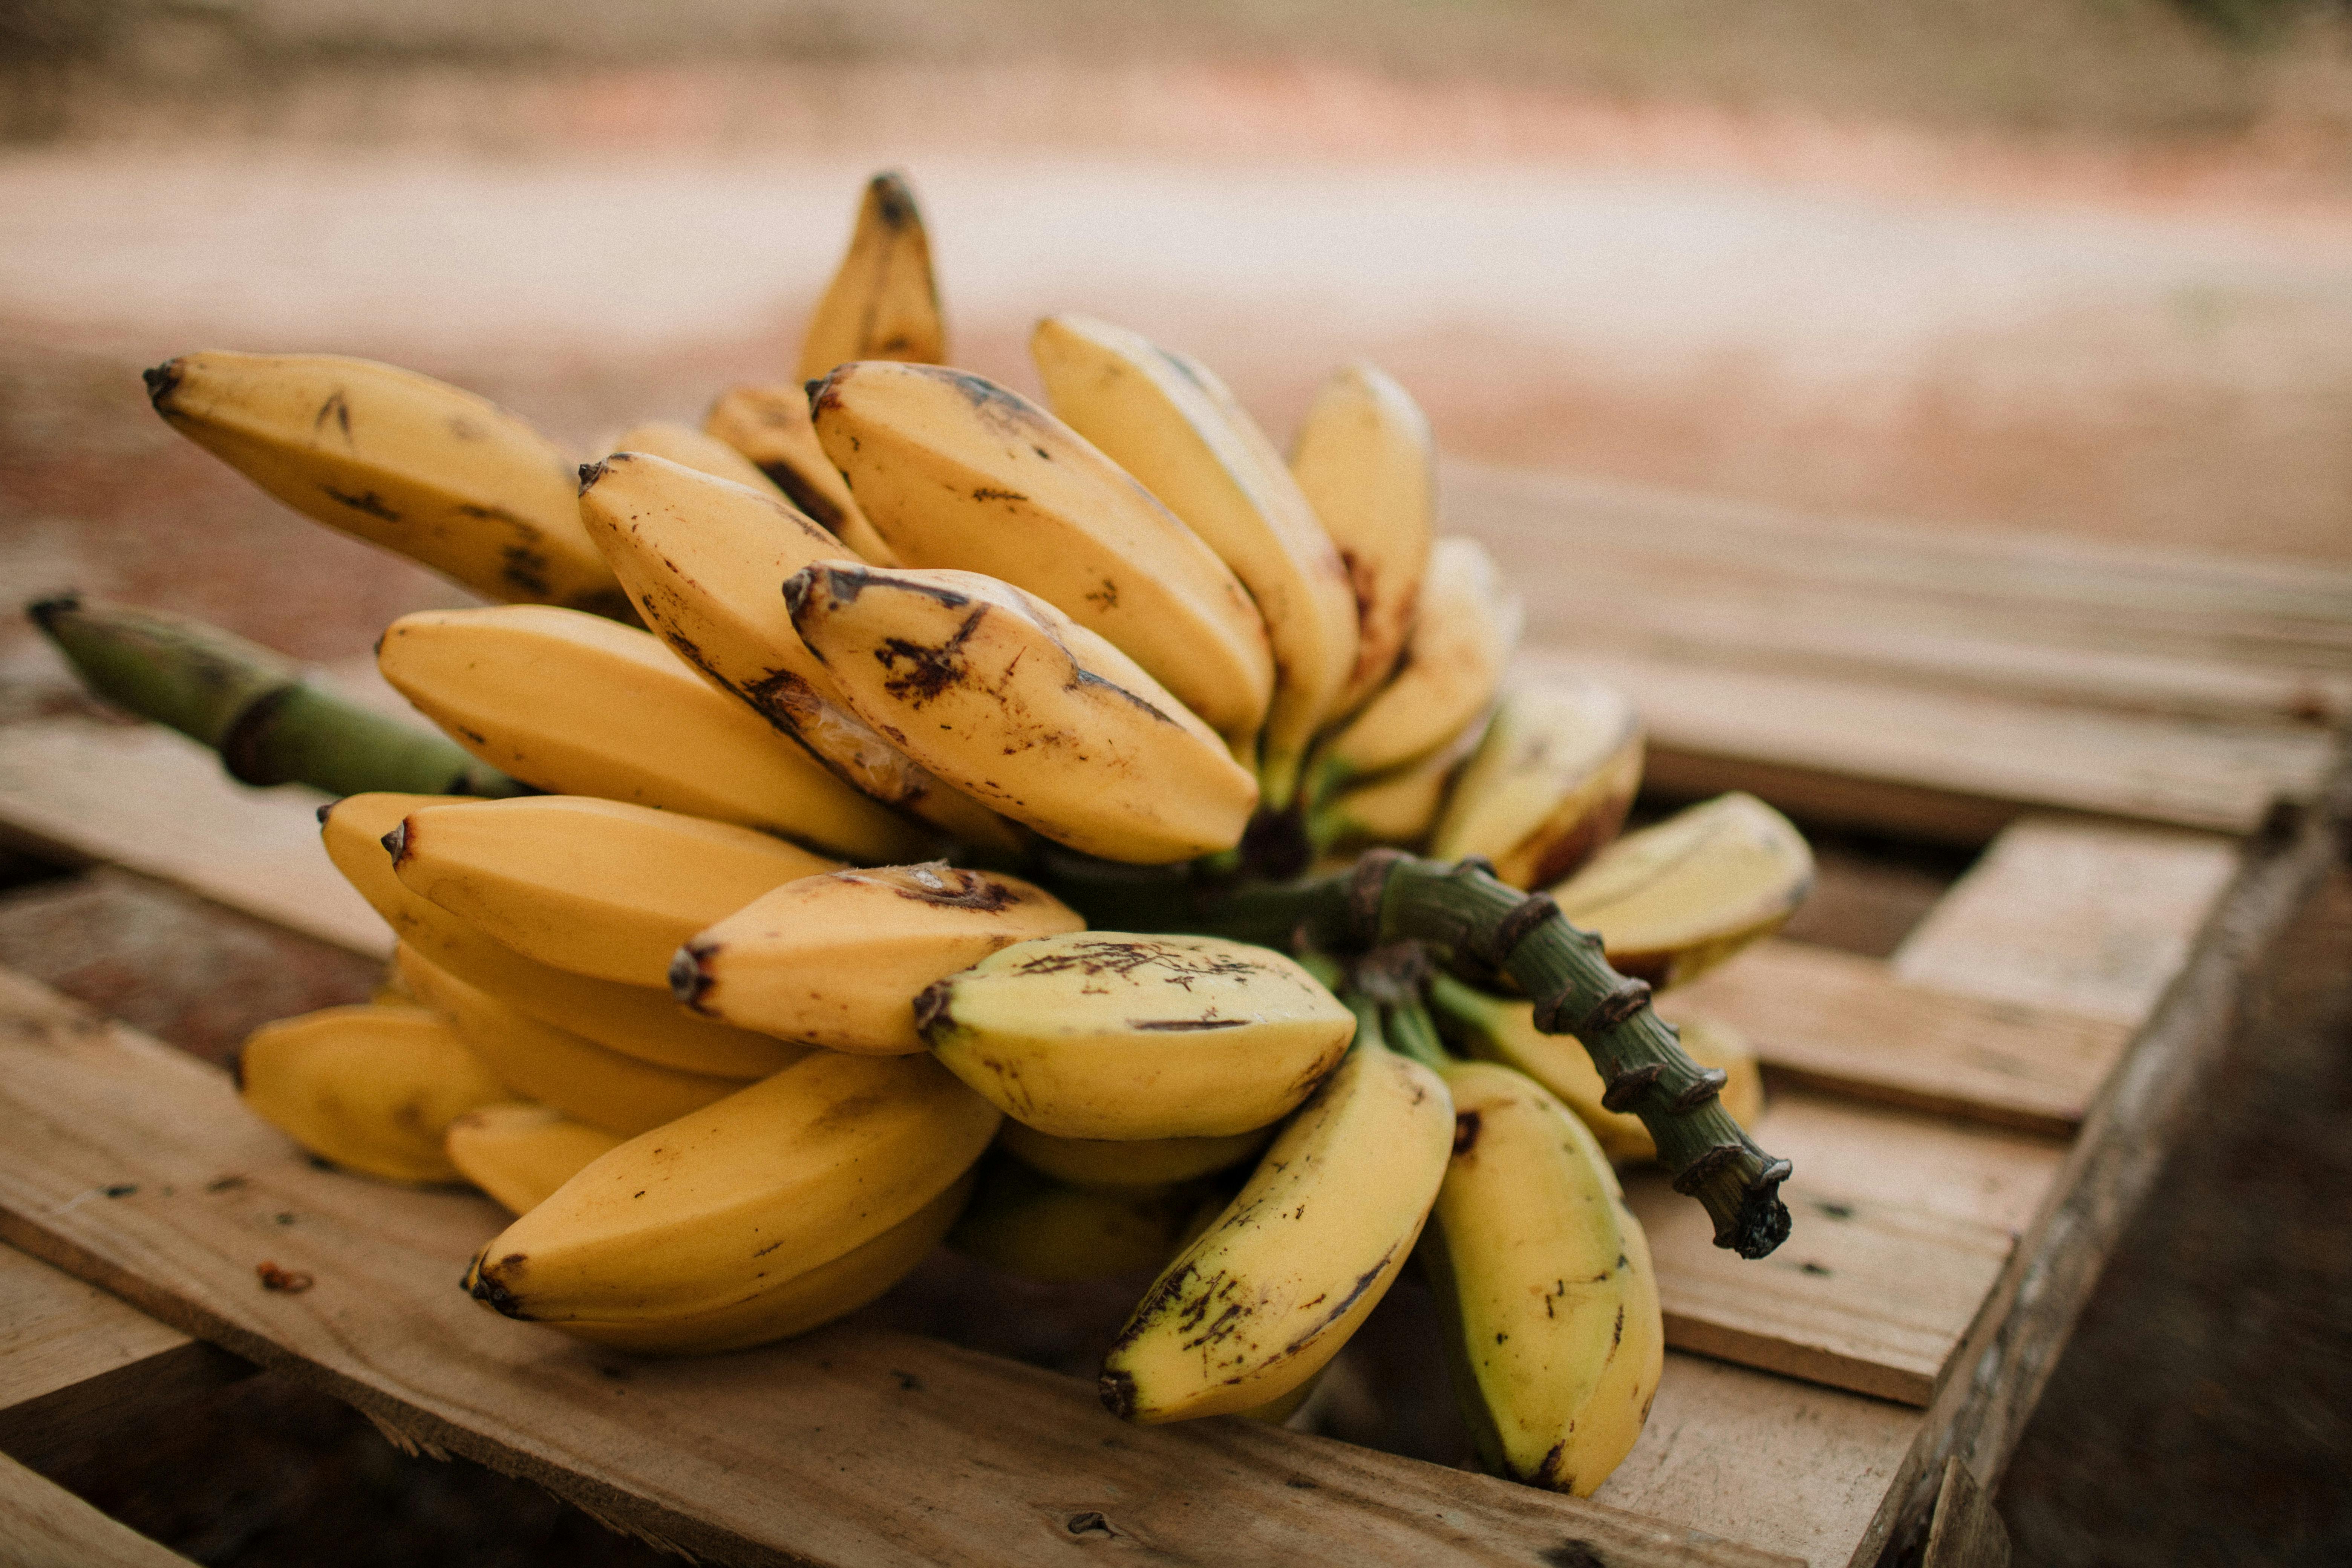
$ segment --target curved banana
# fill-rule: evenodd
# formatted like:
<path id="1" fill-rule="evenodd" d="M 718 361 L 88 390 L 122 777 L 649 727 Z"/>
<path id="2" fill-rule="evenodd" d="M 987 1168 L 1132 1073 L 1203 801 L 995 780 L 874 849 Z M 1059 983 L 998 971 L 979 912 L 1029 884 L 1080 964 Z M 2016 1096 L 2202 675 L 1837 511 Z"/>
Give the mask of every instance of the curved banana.
<path id="1" fill-rule="evenodd" d="M 668 976 L 675 993 L 700 1013 L 743 1026 L 845 1052 L 885 1055 L 920 1052 L 926 1044 L 916 1029 L 914 999 L 925 987 L 1005 946 L 1082 927 L 1081 918 L 1041 889 L 1017 879 L 935 864 L 843 871 L 782 885 L 695 934 L 677 951 Z"/>
<path id="2" fill-rule="evenodd" d="M 1481 711 L 1464 726 L 1454 738 L 1423 759 L 1384 775 L 1343 788 L 1313 810 L 1307 820 L 1310 842 L 1319 850 L 1355 845 L 1381 844 L 1408 848 L 1420 845 L 1433 831 L 1447 804 L 1451 786 L 1486 733 L 1493 715 Z"/>
<path id="3" fill-rule="evenodd" d="M 811 401 L 818 437 L 899 562 L 908 567 L 980 570 L 1045 600 L 1115 645 L 1230 742 L 1250 744 L 1265 713 L 1274 675 L 1264 623 L 1246 589 L 1210 548 L 1129 476 L 1062 422 L 1011 390 L 968 373 L 932 366 L 856 361 L 838 367 L 814 390 Z"/>
<path id="4" fill-rule="evenodd" d="M 1108 858 L 1143 863 L 1170 863 L 1236 845 L 1257 801 L 1256 780 L 1232 758 L 1221 739 L 1121 652 L 1044 603 L 992 578 L 959 571 L 892 571 L 828 563 L 805 569 L 784 584 L 796 628 L 824 662 L 855 712 L 925 767 L 991 807 L 1068 847 Z"/>
<path id="5" fill-rule="evenodd" d="M 929 986 L 915 1001 L 916 1023 L 936 1056 L 963 1081 L 1020 1123 L 1065 1140 L 1214 1138 L 1247 1133 L 1286 1116 L 1337 1066 L 1355 1031 L 1354 1016 L 1305 970 L 1280 952 L 1221 938 L 1082 931 L 1010 946 Z"/>
<path id="6" fill-rule="evenodd" d="M 677 422 L 657 420 L 640 423 L 604 445 L 608 461 L 611 455 L 639 454 L 658 458 L 707 476 L 741 485 L 761 495 L 782 500 L 782 489 L 758 466 L 730 444 L 711 434 Z M 580 481 L 583 493 L 594 464 L 582 465 Z"/>
<path id="7" fill-rule="evenodd" d="M 835 865 L 750 829 L 591 797 L 551 795 L 425 806 L 411 813 L 384 840 L 402 885 L 529 957 L 574 973 L 630 984 L 666 984 L 672 954 L 689 937 L 784 883 L 833 869 Z M 522 807 L 495 817 L 470 811 L 470 807 L 493 805 Z"/>
<path id="8" fill-rule="evenodd" d="M 1429 843 L 1429 856 L 1448 861 L 1476 854 L 1490 859 L 1499 879 L 1520 889 L 1543 887 L 1568 876 L 1615 837 L 1639 787 L 1645 742 L 1633 704 L 1618 689 L 1598 682 L 1581 681 L 1507 689 L 1480 745 L 1454 784 Z"/>
<path id="9" fill-rule="evenodd" d="M 1059 315 L 1040 322 L 1030 345 L 1055 415 L 1125 469 L 1207 542 L 1248 589 L 1265 621 L 1276 676 L 1257 762 L 1268 807 L 1286 808 L 1295 795 L 1300 763 L 1316 731 L 1330 717 L 1356 667 L 1358 633 L 1355 594 L 1335 547 L 1278 454 L 1218 378 L 1195 360 L 1158 347 L 1139 335 L 1089 318 Z"/>
<path id="10" fill-rule="evenodd" d="M 182 356 L 144 374 L 151 401 L 168 424 L 244 474 L 270 495 L 316 521 L 409 557 L 494 600 L 561 604 L 604 615 L 626 615 L 625 602 L 602 559 L 580 529 L 573 501 L 574 464 L 529 424 L 480 397 L 421 374 L 370 361 L 327 355 L 262 355 L 212 352 Z"/>
<path id="11" fill-rule="evenodd" d="M 523 1214 L 554 1192 L 580 1170 L 624 1141 L 618 1136 L 570 1118 L 550 1106 L 520 1102 L 485 1107 L 467 1113 L 451 1123 L 445 1137 L 446 1156 L 460 1175 L 512 1213 Z"/>
<path id="12" fill-rule="evenodd" d="M 545 1322 L 581 1338 L 637 1350 L 684 1352 L 738 1349 L 804 1331 L 872 1300 L 920 1258 L 951 1224 L 968 1189 L 966 1175 L 992 1139 L 999 1116 L 928 1057 L 872 1058 L 816 1051 L 783 1071 L 627 1142 L 595 1161 L 481 1249 L 466 1281 L 474 1297 L 509 1317 Z"/>
<path id="13" fill-rule="evenodd" d="M 856 360 L 887 360 L 940 363 L 948 354 L 926 230 L 911 191 L 899 173 L 885 172 L 871 177 L 863 196 L 847 251 L 814 311 L 803 338 L 797 374 L 803 383 L 820 378 L 843 363 Z"/>
<path id="14" fill-rule="evenodd" d="M 1319 389 L 1295 438 L 1290 470 L 1336 547 L 1350 581 L 1358 607 L 1358 655 L 1350 676 L 1333 707 L 1334 716 L 1350 712 L 1386 681 L 1404 649 L 1433 538 L 1436 510 L 1435 450 L 1428 422 L 1416 403 L 1393 378 L 1369 363 L 1360 362 L 1337 369 Z"/>
<path id="15" fill-rule="evenodd" d="M 1036 1170 L 1071 1186 L 1116 1189 L 1166 1186 L 1211 1174 L 1255 1157 L 1276 1135 L 1274 1125 L 1226 1136 L 1134 1140 L 1066 1139 L 1046 1134 L 1008 1119 L 1000 1131 L 999 1142 L 1008 1152 Z"/>
<path id="16" fill-rule="evenodd" d="M 1086 1281 L 1159 1268 L 1165 1263 L 1204 1194 L 1200 1184 L 1115 1191 L 1066 1185 L 1008 1156 L 993 1156 L 982 1163 L 971 1200 L 946 1241 L 951 1248 L 1004 1273 L 1047 1282 Z"/>
<path id="17" fill-rule="evenodd" d="M 378 646 L 378 664 L 387 681 L 467 750 L 541 789 L 632 803 L 762 829 L 850 858 L 887 861 L 917 858 L 926 847 L 920 831 L 875 800 L 843 782 L 792 741 L 702 681 L 651 634 L 546 605 L 418 612 L 394 621 Z"/>
<path id="18" fill-rule="evenodd" d="M 804 514 L 830 532 L 855 556 L 877 566 L 898 564 L 826 456 L 814 431 L 805 390 L 797 385 L 746 385 L 730 388 L 712 405 L 703 429 L 745 457 Z"/>
<path id="19" fill-rule="evenodd" d="M 451 1122 L 468 1111 L 514 1097 L 441 1017 L 424 1006 L 373 1003 L 328 1008 L 263 1026 L 246 1039 L 235 1062 L 237 1089 L 247 1106 L 310 1152 L 336 1164 L 385 1179 L 408 1184 L 446 1183 L 462 1179 L 443 1152 L 443 1134 Z"/>

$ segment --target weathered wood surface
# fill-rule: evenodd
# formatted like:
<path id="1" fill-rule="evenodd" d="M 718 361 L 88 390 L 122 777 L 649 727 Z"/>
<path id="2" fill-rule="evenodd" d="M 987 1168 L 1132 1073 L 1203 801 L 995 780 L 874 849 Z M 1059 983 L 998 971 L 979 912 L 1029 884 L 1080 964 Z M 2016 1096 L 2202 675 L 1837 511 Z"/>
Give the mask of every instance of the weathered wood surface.
<path id="1" fill-rule="evenodd" d="M 2010 1568 L 2011 1548 L 2004 1524 L 1990 1499 L 1958 1458 L 1948 1461 L 1937 1497 L 1920 1568 Z"/>
<path id="2" fill-rule="evenodd" d="M 11 1458 L 0 1455 L 0 1559 L 11 1568 L 194 1568 L 192 1562 L 118 1521 Z"/>

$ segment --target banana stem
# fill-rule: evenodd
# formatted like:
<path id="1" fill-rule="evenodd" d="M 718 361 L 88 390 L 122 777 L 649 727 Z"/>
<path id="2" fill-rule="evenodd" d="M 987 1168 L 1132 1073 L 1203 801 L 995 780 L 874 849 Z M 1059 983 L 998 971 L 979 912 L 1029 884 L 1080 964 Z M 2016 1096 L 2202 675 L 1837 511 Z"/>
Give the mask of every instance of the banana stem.
<path id="1" fill-rule="evenodd" d="M 1433 1022 L 1425 1006 L 1416 998 L 1387 1007 L 1384 1017 L 1385 1037 L 1391 1048 L 1442 1074 L 1459 1065 L 1444 1049 Z"/>

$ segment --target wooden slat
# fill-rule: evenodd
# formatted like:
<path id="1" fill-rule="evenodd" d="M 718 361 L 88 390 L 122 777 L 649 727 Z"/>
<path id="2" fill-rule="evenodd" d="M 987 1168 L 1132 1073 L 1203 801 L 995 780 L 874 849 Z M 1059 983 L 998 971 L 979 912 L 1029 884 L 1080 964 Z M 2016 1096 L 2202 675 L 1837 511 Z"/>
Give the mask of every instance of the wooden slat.
<path id="1" fill-rule="evenodd" d="M 131 1529 L 12 1459 L 0 1455 L 0 1557 L 12 1568 L 194 1568 L 191 1561 Z"/>
<path id="2" fill-rule="evenodd" d="M 2058 1139 L 1853 1100 L 1844 1096 L 1799 1088 L 1774 1091 L 1756 1131 L 1761 1144 L 1791 1163 L 1804 1184 L 1822 1190 L 1866 1193 L 1879 1201 L 2018 1233 L 2032 1222 L 2059 1177 L 2068 1146 Z"/>
<path id="3" fill-rule="evenodd" d="M 1991 1502 L 1957 1457 L 1948 1462 L 1938 1495 L 1921 1568 L 2010 1568 L 2011 1548 L 2004 1524 Z"/>

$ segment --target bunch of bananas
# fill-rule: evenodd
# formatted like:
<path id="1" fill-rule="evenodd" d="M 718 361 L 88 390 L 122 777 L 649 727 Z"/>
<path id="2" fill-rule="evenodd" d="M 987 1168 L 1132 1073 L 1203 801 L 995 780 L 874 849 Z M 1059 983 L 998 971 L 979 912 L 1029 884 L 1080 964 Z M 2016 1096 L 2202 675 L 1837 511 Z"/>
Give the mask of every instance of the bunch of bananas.
<path id="1" fill-rule="evenodd" d="M 593 1342 L 651 1352 L 722 1352 L 802 1331 L 873 1300 L 944 1239 L 996 1266 L 1053 1279 L 1156 1270 L 1101 1370 L 1104 1401 L 1140 1423 L 1232 1413 L 1283 1419 L 1414 1257 L 1439 1300 L 1465 1411 L 1492 1468 L 1588 1494 L 1631 1447 L 1661 1371 L 1658 1290 L 1611 1159 L 1663 1159 L 1717 1217 L 1719 1242 L 1757 1257 L 1786 1234 L 1774 1162 L 1741 1129 L 1760 1102 L 1753 1059 L 1721 1029 L 1694 1026 L 1695 1063 L 1646 1002 L 1785 921 L 1811 880 L 1804 841 L 1761 802 L 1728 795 L 1622 838 L 1643 746 L 1630 704 L 1601 685 L 1515 683 L 1507 673 L 1522 620 L 1505 573 L 1474 540 L 1438 536 L 1429 426 L 1402 387 L 1367 363 L 1338 371 L 1317 395 L 1286 461 L 1205 365 L 1101 321 L 1051 317 L 1032 342 L 1045 402 L 946 364 L 925 230 L 902 183 L 876 178 L 790 387 L 736 387 L 700 429 L 647 424 L 580 467 L 514 416 L 427 377 L 347 358 L 194 353 L 148 374 L 162 416 L 299 511 L 424 562 L 500 605 L 404 616 L 378 646 L 383 675 L 467 755 L 425 794 L 413 766 L 320 811 L 327 853 L 397 934 L 396 974 L 379 1001 L 268 1026 L 246 1046 L 239 1079 L 248 1104 L 320 1157 L 397 1182 L 469 1181 L 517 1214 L 465 1279 L 487 1306 Z M 118 696 L 171 718 L 184 680 L 110 654 L 105 608 L 51 601 L 43 625 Z M 203 735 L 224 746 L 259 721 L 207 710 Z M 292 752 L 336 754 L 331 717 Z"/>

